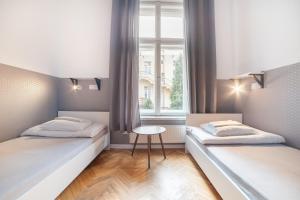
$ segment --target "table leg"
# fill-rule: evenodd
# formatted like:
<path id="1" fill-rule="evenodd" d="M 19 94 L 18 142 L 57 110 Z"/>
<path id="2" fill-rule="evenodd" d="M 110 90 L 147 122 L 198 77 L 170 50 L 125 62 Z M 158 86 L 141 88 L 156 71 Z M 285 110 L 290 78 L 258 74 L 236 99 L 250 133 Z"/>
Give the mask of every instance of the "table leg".
<path id="1" fill-rule="evenodd" d="M 150 151 L 151 139 L 151 135 L 148 135 L 148 169 L 150 169 Z"/>
<path id="2" fill-rule="evenodd" d="M 152 149 L 151 147 L 152 139 L 151 135 L 149 135 L 150 139 L 150 153 Z"/>
<path id="3" fill-rule="evenodd" d="M 162 149 L 165 160 L 166 158 L 165 151 L 163 143 L 161 134 L 159 134 L 159 137 Z"/>
<path id="4" fill-rule="evenodd" d="M 134 145 L 132 152 L 132 157 L 135 150 L 136 146 L 139 136 L 139 134 L 136 134 L 136 137 Z"/>

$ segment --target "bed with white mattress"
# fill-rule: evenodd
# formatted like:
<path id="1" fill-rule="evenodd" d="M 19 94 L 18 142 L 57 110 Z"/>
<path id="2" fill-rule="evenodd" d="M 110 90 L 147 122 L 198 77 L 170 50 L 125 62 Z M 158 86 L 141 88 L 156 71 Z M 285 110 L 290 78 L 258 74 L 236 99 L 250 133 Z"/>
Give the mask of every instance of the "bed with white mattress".
<path id="1" fill-rule="evenodd" d="M 187 124 L 186 147 L 186 151 L 191 154 L 217 190 L 223 199 L 233 200 L 248 199 L 269 199 L 273 200 L 290 199 L 299 199 L 300 193 L 300 157 L 300 150 L 281 144 L 280 136 L 271 138 L 266 135 L 262 134 L 264 138 L 262 144 L 255 143 L 254 136 L 248 136 L 248 142 L 244 142 L 238 137 L 231 141 L 236 144 L 230 144 L 230 139 L 221 137 L 216 140 L 212 137 L 205 134 L 198 129 L 199 125 L 210 121 L 227 120 L 231 119 L 237 121 L 242 122 L 242 114 L 194 114 L 187 117 Z"/>
<path id="2" fill-rule="evenodd" d="M 0 176 L 0 199 L 10 200 L 11 199 L 26 199 L 30 200 L 37 199 L 55 199 L 81 172 L 99 153 L 109 146 L 110 136 L 107 126 L 92 137 L 64 137 L 66 138 L 54 137 L 25 136 L 0 143 L 0 161 L 1 165 Z M 106 112 L 72 112 L 65 111 L 58 113 L 58 116 L 62 116 L 79 117 L 108 125 L 109 114 Z"/>

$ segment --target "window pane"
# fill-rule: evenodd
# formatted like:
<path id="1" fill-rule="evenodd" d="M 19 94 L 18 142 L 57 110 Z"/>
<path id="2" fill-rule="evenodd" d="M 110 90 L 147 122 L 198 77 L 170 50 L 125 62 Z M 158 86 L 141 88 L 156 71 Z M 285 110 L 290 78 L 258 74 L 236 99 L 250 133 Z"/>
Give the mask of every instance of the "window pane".
<path id="1" fill-rule="evenodd" d="M 184 60 L 183 47 L 175 45 L 165 45 L 161 47 L 161 92 L 160 90 L 161 98 L 161 112 L 167 112 L 171 113 L 182 112 L 184 111 L 183 92 L 183 78 Z"/>
<path id="2" fill-rule="evenodd" d="M 154 38 L 155 36 L 155 7 L 152 5 L 141 5 L 140 9 L 139 26 L 139 37 L 142 38 Z"/>
<path id="3" fill-rule="evenodd" d="M 139 59 L 139 103 L 141 111 L 141 113 L 153 113 L 155 109 L 155 49 L 153 45 L 142 45 L 140 46 Z"/>
<path id="4" fill-rule="evenodd" d="M 161 37 L 164 38 L 183 38 L 183 8 L 179 6 L 162 6 L 161 9 Z"/>

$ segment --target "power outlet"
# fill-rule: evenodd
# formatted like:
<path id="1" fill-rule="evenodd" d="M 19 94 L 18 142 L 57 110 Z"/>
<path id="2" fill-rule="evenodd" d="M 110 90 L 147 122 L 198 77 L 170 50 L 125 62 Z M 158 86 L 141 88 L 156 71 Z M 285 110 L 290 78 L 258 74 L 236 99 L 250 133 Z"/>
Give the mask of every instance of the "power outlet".
<path id="1" fill-rule="evenodd" d="M 98 90 L 98 89 L 97 85 L 89 85 L 89 90 Z"/>

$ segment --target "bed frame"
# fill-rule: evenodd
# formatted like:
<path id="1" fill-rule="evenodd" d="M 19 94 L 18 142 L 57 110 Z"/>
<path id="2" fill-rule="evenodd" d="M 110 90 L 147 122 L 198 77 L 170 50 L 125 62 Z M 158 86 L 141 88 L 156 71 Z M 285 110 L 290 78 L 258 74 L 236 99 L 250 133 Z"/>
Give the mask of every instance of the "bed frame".
<path id="1" fill-rule="evenodd" d="M 106 134 L 105 136 L 100 138 L 93 143 L 75 157 L 66 163 L 24 194 L 17 199 L 22 200 L 30 200 L 34 199 L 53 200 L 83 171 L 96 157 L 100 153 L 106 148 L 109 147 L 110 141 L 110 134 Z M 66 111 L 59 111 L 57 116 L 64 116 L 79 117 L 92 120 L 96 122 L 100 122 L 108 126 L 109 118 L 109 112 L 88 112 Z"/>
<path id="2" fill-rule="evenodd" d="M 186 135 L 185 147 L 186 153 L 190 153 L 200 167 L 214 186 L 223 199 L 228 200 L 248 200 L 249 196 L 233 181 L 231 179 L 223 170 L 220 166 L 210 158 L 193 138 L 188 135 Z M 242 114 L 191 114 L 187 116 L 186 123 L 187 126 L 194 126 L 198 127 L 200 124 L 205 123 L 212 121 L 227 120 L 233 120 L 237 121 L 242 122 Z"/>

